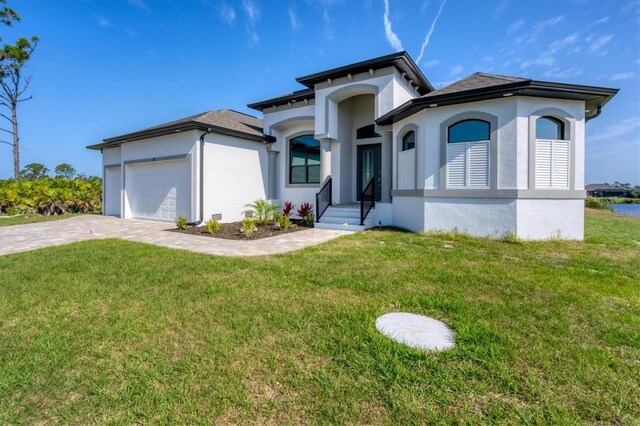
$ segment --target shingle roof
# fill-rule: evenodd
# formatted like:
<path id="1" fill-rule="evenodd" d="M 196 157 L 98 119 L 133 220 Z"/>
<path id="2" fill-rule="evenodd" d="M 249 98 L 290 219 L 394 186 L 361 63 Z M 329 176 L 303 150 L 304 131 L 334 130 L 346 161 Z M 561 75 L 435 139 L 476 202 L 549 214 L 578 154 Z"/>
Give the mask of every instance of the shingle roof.
<path id="1" fill-rule="evenodd" d="M 504 85 L 514 83 L 527 81 L 528 79 L 477 72 L 469 76 L 425 95 L 422 97 L 430 97 L 440 95 L 477 89 Z"/>
<path id="2" fill-rule="evenodd" d="M 189 123 L 199 123 L 207 126 L 211 126 L 223 128 L 261 137 L 263 136 L 262 120 L 250 115 L 229 109 L 222 109 L 209 111 L 180 119 L 155 126 L 141 130 L 141 132 L 156 130 L 169 127 L 173 127 L 177 125 Z"/>
<path id="3" fill-rule="evenodd" d="M 205 112 L 158 125 L 127 134 L 105 139 L 101 143 L 88 146 L 89 149 L 101 149 L 107 147 L 118 146 L 123 143 L 155 137 L 184 131 L 197 130 L 210 131 L 214 133 L 224 134 L 260 142 L 272 142 L 272 137 L 263 135 L 262 120 L 253 116 L 229 109 L 222 109 Z"/>

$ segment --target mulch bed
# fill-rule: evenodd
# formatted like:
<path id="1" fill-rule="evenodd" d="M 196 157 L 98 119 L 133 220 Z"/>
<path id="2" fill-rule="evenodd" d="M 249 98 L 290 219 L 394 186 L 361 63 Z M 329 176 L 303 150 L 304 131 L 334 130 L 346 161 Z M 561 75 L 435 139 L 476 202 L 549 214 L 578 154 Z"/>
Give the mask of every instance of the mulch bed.
<path id="1" fill-rule="evenodd" d="M 221 224 L 221 229 L 217 232 L 213 234 L 208 234 L 206 226 L 189 227 L 185 230 L 171 229 L 168 231 L 195 235 L 234 240 L 254 240 L 276 236 L 304 230 L 309 228 L 302 225 L 301 221 L 291 220 L 293 226 L 287 230 L 281 229 L 273 229 L 273 224 L 261 225 L 256 226 L 257 230 L 247 237 L 242 232 L 242 222 L 225 223 Z"/>

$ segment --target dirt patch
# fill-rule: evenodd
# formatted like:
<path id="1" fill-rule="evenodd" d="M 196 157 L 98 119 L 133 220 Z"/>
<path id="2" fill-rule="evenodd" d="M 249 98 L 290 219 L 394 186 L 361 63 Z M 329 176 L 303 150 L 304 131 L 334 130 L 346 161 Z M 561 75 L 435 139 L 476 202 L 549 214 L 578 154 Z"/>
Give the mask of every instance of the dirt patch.
<path id="1" fill-rule="evenodd" d="M 276 236 L 304 230 L 309 228 L 302 225 L 302 223 L 294 223 L 297 221 L 293 221 L 292 227 L 288 229 L 274 229 L 273 224 L 257 225 L 256 230 L 247 237 L 242 232 L 242 222 L 225 223 L 221 224 L 221 229 L 213 234 L 208 234 L 206 226 L 190 227 L 184 230 L 174 229 L 169 229 L 168 231 L 201 236 L 234 240 L 254 240 Z"/>

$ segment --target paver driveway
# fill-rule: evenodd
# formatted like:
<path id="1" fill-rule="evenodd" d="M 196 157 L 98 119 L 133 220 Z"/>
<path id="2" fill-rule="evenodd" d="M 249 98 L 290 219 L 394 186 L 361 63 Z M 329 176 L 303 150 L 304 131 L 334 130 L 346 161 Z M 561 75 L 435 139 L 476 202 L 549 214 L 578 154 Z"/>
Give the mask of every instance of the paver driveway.
<path id="1" fill-rule="evenodd" d="M 308 246 L 318 244 L 345 235 L 345 231 L 311 229 L 259 240 L 246 241 L 228 240 L 167 232 L 173 225 L 169 223 L 125 219 L 95 215 L 84 215 L 56 221 L 0 227 L 0 255 L 32 250 L 45 247 L 99 238 L 115 238 L 204 253 L 227 256 L 253 256 L 282 253 L 297 250 Z"/>

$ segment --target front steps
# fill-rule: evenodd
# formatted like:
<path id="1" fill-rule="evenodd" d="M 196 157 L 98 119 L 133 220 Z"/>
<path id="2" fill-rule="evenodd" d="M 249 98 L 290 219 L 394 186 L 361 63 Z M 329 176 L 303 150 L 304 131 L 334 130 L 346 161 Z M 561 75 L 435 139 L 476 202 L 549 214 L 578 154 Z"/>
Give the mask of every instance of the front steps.
<path id="1" fill-rule="evenodd" d="M 329 206 L 320 219 L 314 226 L 319 229 L 325 229 L 351 231 L 359 231 L 374 227 L 375 225 L 375 207 L 370 211 L 365 221 L 364 226 L 360 226 L 360 209 L 359 204 L 356 208 L 354 205 L 335 205 L 333 206 Z"/>

